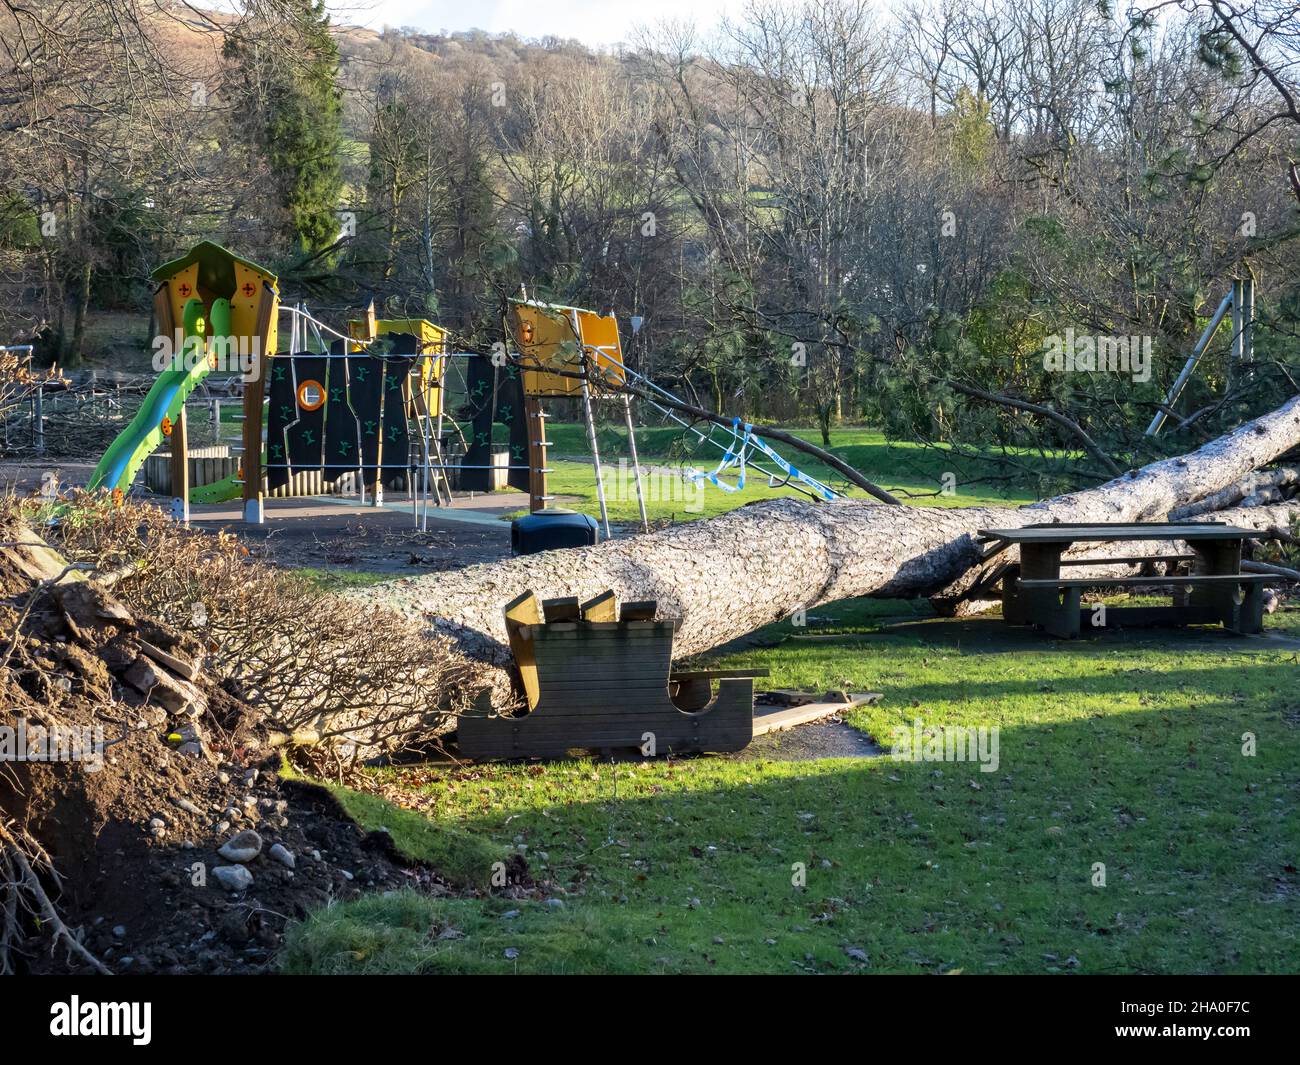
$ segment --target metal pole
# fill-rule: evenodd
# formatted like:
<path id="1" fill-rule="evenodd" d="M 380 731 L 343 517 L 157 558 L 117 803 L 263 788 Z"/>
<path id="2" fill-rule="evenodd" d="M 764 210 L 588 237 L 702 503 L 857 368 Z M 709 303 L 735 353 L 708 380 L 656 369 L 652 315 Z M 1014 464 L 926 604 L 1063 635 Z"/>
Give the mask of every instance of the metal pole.
<path id="1" fill-rule="evenodd" d="M 1235 278 L 1232 283 L 1232 326 L 1231 359 L 1233 366 L 1239 365 L 1243 360 L 1245 330 L 1244 325 L 1244 281 Z"/>
<path id="2" fill-rule="evenodd" d="M 34 447 L 36 453 L 44 453 L 45 447 L 43 421 L 43 383 L 38 382 L 33 398 L 33 425 Z"/>
<path id="3" fill-rule="evenodd" d="M 596 481 L 598 500 L 605 537 L 608 541 L 611 537 L 600 458 L 598 448 L 588 382 L 584 378 L 581 391 L 589 444 L 591 450 Z"/>
<path id="4" fill-rule="evenodd" d="M 1254 358 L 1253 337 L 1255 313 L 1255 290 L 1253 278 L 1247 277 L 1243 283 L 1243 342 L 1242 346 L 1244 361 L 1253 364 Z"/>
<path id="5" fill-rule="evenodd" d="M 1233 302 L 1233 295 L 1230 291 L 1224 298 L 1197 343 L 1182 370 L 1170 390 L 1165 402 L 1165 407 L 1172 408 L 1180 395 L 1215 331 Z M 1146 436 L 1153 436 L 1157 434 L 1167 417 L 1165 410 L 1158 410 L 1146 431 Z"/>
<path id="6" fill-rule="evenodd" d="M 637 450 L 630 395 L 623 393 L 623 400 L 625 411 L 625 417 L 628 433 L 630 454 L 636 486 L 636 492 L 641 522 L 644 532 L 649 532 L 649 527 Z"/>
<path id="7" fill-rule="evenodd" d="M 427 413 L 422 416 L 417 415 L 421 431 L 423 463 L 420 495 L 421 509 L 420 529 L 427 532 L 427 526 L 431 480 L 430 469 L 431 457 L 429 436 L 430 428 L 430 422 Z"/>
<path id="8" fill-rule="evenodd" d="M 444 465 L 446 460 L 443 456 L 442 448 L 443 412 L 441 408 L 444 397 L 440 395 L 440 407 L 434 431 L 434 448 L 440 465 Z M 450 486 L 444 468 L 440 472 L 441 480 L 435 479 L 434 484 L 436 497 L 438 501 L 437 505 L 441 507 L 443 498 L 442 491 L 446 489 L 446 495 L 448 506 L 452 501 Z"/>

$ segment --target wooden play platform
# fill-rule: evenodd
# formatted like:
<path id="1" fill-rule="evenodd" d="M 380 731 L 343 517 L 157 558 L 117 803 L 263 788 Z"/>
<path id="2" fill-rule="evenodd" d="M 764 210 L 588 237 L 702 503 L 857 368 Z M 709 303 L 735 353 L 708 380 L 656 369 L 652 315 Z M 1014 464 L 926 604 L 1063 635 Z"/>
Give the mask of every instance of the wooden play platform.
<path id="1" fill-rule="evenodd" d="M 993 553 L 1015 545 L 1020 549 L 1020 562 L 1002 577 L 1003 617 L 1010 624 L 1033 625 L 1063 639 L 1078 636 L 1083 626 L 1091 623 L 1091 612 L 1081 608 L 1081 594 L 1087 588 L 1123 590 L 1141 587 L 1163 587 L 1171 589 L 1172 604 L 1163 606 L 1108 608 L 1105 615 L 1107 626 L 1177 625 L 1222 623 L 1227 630 L 1248 635 L 1262 631 L 1263 584 L 1277 578 L 1241 572 L 1242 542 L 1259 533 L 1217 522 L 1185 523 L 1061 523 L 1030 525 L 1021 528 L 980 530 L 980 540 L 996 545 Z M 1194 553 L 1134 557 L 1062 559 L 1076 542 L 1183 541 Z M 1165 562 L 1178 571 L 1170 574 L 1121 577 L 1063 577 L 1062 567 Z"/>
<path id="2" fill-rule="evenodd" d="M 507 631 L 527 712 L 518 716 L 493 716 L 486 696 L 475 714 L 461 717 L 458 730 L 460 754 L 475 759 L 561 756 L 574 749 L 613 750 L 635 748 L 650 754 L 741 751 L 754 737 L 754 678 L 768 675 L 768 670 L 671 671 L 672 644 L 678 621 L 657 618 L 655 602 L 625 603 L 620 610 L 611 591 L 583 603 L 574 598 L 540 601 L 529 591 L 505 606 Z"/>

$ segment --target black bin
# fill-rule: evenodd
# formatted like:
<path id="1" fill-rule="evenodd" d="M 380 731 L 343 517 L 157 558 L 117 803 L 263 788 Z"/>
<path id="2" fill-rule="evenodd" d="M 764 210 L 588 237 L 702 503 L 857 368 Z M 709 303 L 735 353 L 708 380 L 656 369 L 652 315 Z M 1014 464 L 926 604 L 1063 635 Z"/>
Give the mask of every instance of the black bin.
<path id="1" fill-rule="evenodd" d="M 561 508 L 547 508 L 512 521 L 512 553 L 516 555 L 530 554 L 554 549 L 595 545 L 598 541 L 598 523 L 589 516 Z"/>

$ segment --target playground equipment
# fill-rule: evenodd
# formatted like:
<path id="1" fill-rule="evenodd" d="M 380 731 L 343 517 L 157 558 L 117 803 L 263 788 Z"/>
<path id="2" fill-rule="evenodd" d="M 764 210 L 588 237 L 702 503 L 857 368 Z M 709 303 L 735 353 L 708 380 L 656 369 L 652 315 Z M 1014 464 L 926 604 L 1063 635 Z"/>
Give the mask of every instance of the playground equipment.
<path id="1" fill-rule="evenodd" d="M 768 670 L 671 671 L 672 646 L 677 620 L 656 620 L 655 602 L 624 603 L 621 611 L 612 590 L 584 602 L 574 598 L 540 601 L 529 591 L 504 606 L 507 631 L 528 713 L 517 717 L 489 716 L 490 697 L 481 697 L 477 714 L 462 716 L 457 727 L 460 753 L 471 758 L 556 757 L 576 748 L 636 748 L 647 754 L 739 751 L 750 743 L 754 734 L 754 678 L 768 675 Z M 712 694 L 712 681 L 718 680 L 717 695 Z"/>
<path id="2" fill-rule="evenodd" d="M 457 740 L 462 757 L 486 759 L 562 756 L 573 750 L 634 749 L 644 756 L 740 751 L 758 736 L 821 720 L 881 699 L 879 692 L 813 694 L 788 688 L 769 693 L 756 704 L 753 681 L 770 675 L 768 669 L 671 670 L 672 643 L 679 622 L 656 618 L 657 602 L 619 602 L 611 590 L 583 602 L 575 597 L 539 601 L 531 590 L 505 605 L 504 615 L 522 713 L 493 716 L 489 692 L 479 697 L 474 713 L 459 718 Z"/>
<path id="3" fill-rule="evenodd" d="M 113 441 L 94 471 L 89 486 L 124 494 L 159 444 L 170 443 L 170 456 L 154 456 L 146 476 L 151 486 L 168 488 L 175 517 L 188 521 L 190 503 L 211 503 L 242 497 L 245 521 L 262 522 L 265 497 L 347 492 L 378 507 L 388 486 L 406 488 L 417 527 L 426 528 L 430 505 L 451 504 L 453 486 L 466 491 L 492 491 L 507 484 L 529 492 L 530 519 L 513 529 L 516 553 L 596 541 L 591 521 L 551 506 L 545 402 L 579 401 L 594 469 L 602 532 L 611 533 L 593 406 L 603 398 L 621 402 L 642 528 L 649 528 L 627 383 L 635 381 L 651 396 L 651 405 L 724 454 L 717 471 L 690 475 L 728 491 L 743 487 L 746 466 L 762 470 L 772 487 L 788 485 L 827 500 L 838 494 L 792 466 L 737 419 L 728 443 L 695 429 L 654 397 L 675 398 L 626 366 L 616 319 L 586 309 L 521 298 L 510 301 L 517 352 L 500 345 L 492 353 L 451 351 L 448 331 L 424 318 L 376 319 L 373 305 L 341 333 L 312 316 L 303 304 L 280 306 L 277 279 L 271 272 L 209 241 L 153 272 L 162 369 L 129 426 Z M 220 398 L 209 395 L 215 439 L 202 450 L 191 450 L 186 401 L 214 370 L 234 371 L 241 398 L 242 445 L 227 448 L 220 439 Z M 288 349 L 277 352 L 280 314 L 288 316 Z M 722 476 L 734 469 L 740 478 L 734 489 Z"/>
<path id="4" fill-rule="evenodd" d="M 261 521 L 261 403 L 264 361 L 275 351 L 278 298 L 277 279 L 271 272 L 206 240 L 185 255 L 156 269 L 151 277 L 159 283 L 153 299 L 159 339 L 155 349 L 166 356 L 165 365 L 127 429 L 110 446 L 93 472 L 87 487 L 125 493 L 148 456 L 166 439 L 171 444 L 173 515 L 187 521 L 190 502 L 218 501 L 243 495 L 246 520 Z M 200 382 L 217 367 L 239 370 L 245 376 L 243 476 L 229 477 L 192 493 L 189 486 L 188 424 L 184 402 Z"/>
<path id="5" fill-rule="evenodd" d="M 150 483 L 167 483 L 175 518 L 188 521 L 190 503 L 220 502 L 243 496 L 245 521 L 262 522 L 265 495 L 314 494 L 337 489 L 341 480 L 381 501 L 384 474 L 407 478 L 414 463 L 407 452 L 410 420 L 420 426 L 426 474 L 431 464 L 431 422 L 442 417 L 441 352 L 446 331 L 419 319 L 353 322 L 353 337 L 338 333 L 311 317 L 302 306 L 280 308 L 276 277 L 265 269 L 211 242 L 201 242 L 183 256 L 158 268 L 152 276 L 158 283 L 154 301 L 163 367 L 130 424 L 109 446 L 88 483 L 121 496 L 160 445 L 170 444 L 169 471 L 150 470 Z M 242 446 L 190 449 L 186 401 L 214 370 L 235 371 L 241 392 Z M 277 355 L 278 315 L 283 310 L 290 318 L 290 352 Z M 192 484 L 194 473 L 218 473 L 210 483 Z M 213 427 L 219 433 L 219 400 L 212 400 Z M 383 457 L 386 434 L 390 456 L 395 450 L 401 461 L 391 463 Z M 232 451 L 239 467 L 219 470 Z M 379 356 L 363 352 L 364 343 L 385 349 Z M 269 427 L 267 443 L 262 438 L 264 415 Z M 305 350 L 314 339 L 321 351 Z M 355 441 L 355 456 L 346 455 Z"/>
<path id="6" fill-rule="evenodd" d="M 819 500 L 830 501 L 839 497 L 839 493 L 787 461 L 739 418 L 733 420 L 730 439 L 715 438 L 716 426 L 703 433 L 685 421 L 670 407 L 652 397 L 675 401 L 676 397 L 626 366 L 616 320 L 585 309 L 530 300 L 525 297 L 512 301 L 524 380 L 530 449 L 530 510 L 545 516 L 548 502 L 545 421 L 542 398 L 580 396 L 595 473 L 598 499 L 605 536 L 609 536 L 609 521 L 592 408 L 594 385 L 616 389 L 632 381 L 651 395 L 650 404 L 664 416 L 695 435 L 699 441 L 724 451 L 718 467 L 713 472 L 687 471 L 690 478 L 732 493 L 745 488 L 747 467 L 755 468 L 767 477 L 768 488 L 791 487 Z M 648 530 L 643 485 L 636 447 L 630 394 L 620 391 L 641 521 Z M 722 477 L 733 470 L 738 482 L 733 486 Z"/>
<path id="7" fill-rule="evenodd" d="M 512 301 L 523 376 L 530 473 L 530 512 L 542 517 L 521 537 L 516 530 L 516 542 L 525 544 L 533 526 L 540 531 L 548 517 L 548 504 L 553 498 L 547 486 L 547 446 L 543 398 L 580 396 L 596 480 L 597 494 L 604 534 L 608 539 L 610 528 L 592 406 L 592 383 L 618 388 L 627 380 L 617 322 L 612 315 L 605 316 L 580 308 L 530 300 L 525 297 Z M 648 524 L 629 395 L 621 393 L 642 528 L 648 528 Z"/>
<path id="8" fill-rule="evenodd" d="M 404 484 L 415 497 L 415 478 L 422 471 L 427 478 L 439 447 L 432 423 L 443 418 L 442 382 L 445 330 L 423 319 L 376 320 L 371 312 L 364 321 L 351 321 L 347 337 L 317 323 L 301 305 L 293 308 L 292 350 L 271 360 L 269 370 L 266 460 L 267 490 L 273 493 L 297 487 L 341 484 L 380 506 L 385 485 Z M 315 335 L 319 351 L 308 350 L 310 333 Z M 415 440 L 420 453 L 411 455 Z M 323 328 L 334 336 L 327 342 Z"/>

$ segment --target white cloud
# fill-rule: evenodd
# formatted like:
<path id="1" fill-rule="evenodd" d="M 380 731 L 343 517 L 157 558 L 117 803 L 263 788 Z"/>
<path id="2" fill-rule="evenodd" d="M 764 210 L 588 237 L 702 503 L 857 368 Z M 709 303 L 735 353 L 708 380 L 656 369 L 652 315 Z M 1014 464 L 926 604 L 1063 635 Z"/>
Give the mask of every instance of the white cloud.
<path id="1" fill-rule="evenodd" d="M 339 0 L 329 3 L 337 21 L 379 29 L 385 26 L 414 26 L 434 33 L 440 30 L 461 31 L 476 28 L 491 32 L 512 30 L 524 38 L 538 38 L 549 35 L 580 40 L 592 47 L 630 40 L 632 29 L 666 19 L 693 20 L 703 28 L 712 27 L 726 10 L 738 8 L 738 0 L 645 0 L 635 3 L 617 0 L 486 0 L 472 5 L 460 0 Z"/>

